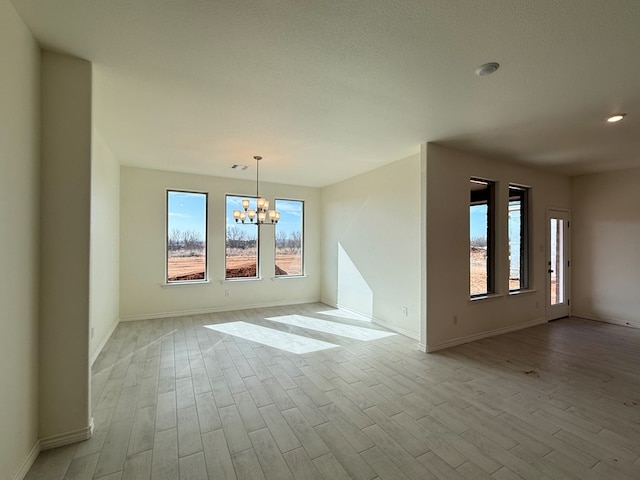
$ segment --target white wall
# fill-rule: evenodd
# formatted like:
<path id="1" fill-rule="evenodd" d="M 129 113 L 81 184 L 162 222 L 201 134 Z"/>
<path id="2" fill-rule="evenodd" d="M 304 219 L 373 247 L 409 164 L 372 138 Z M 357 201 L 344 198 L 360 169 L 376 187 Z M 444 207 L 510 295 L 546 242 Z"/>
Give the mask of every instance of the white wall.
<path id="1" fill-rule="evenodd" d="M 0 223 L 2 230 L 0 237 L 0 315 L 1 332 L 0 342 L 0 478 L 11 479 L 17 474 L 37 442 L 38 430 L 37 394 L 38 368 L 38 310 L 39 134 L 39 72 L 40 52 L 35 41 L 9 2 L 0 0 L 0 58 L 2 73 L 0 77 L 0 182 Z"/>
<path id="2" fill-rule="evenodd" d="M 42 133 L 40 245 L 41 266 L 40 279 L 40 325 L 39 334 L 40 356 L 39 394 L 40 435 L 44 448 L 86 438 L 90 421 L 89 412 L 89 302 L 91 147 L 91 112 L 92 68 L 89 62 L 64 55 L 42 52 Z"/>
<path id="3" fill-rule="evenodd" d="M 92 143 L 91 193 L 90 282 L 90 326 L 93 330 L 93 335 L 90 341 L 90 357 L 93 362 L 117 325 L 119 312 L 119 263 L 120 221 L 119 215 L 120 193 L 120 165 L 96 129 L 94 127 Z"/>
<path id="4" fill-rule="evenodd" d="M 426 157 L 427 199 L 427 348 L 431 351 L 482 337 L 528 326 L 545 321 L 546 277 L 545 243 L 546 239 L 546 212 L 548 208 L 570 209 L 570 178 L 522 166 L 463 153 L 429 143 L 421 153 Z M 469 180 L 472 176 L 497 181 L 497 247 L 496 289 L 498 297 L 470 302 L 469 294 Z M 508 294 L 508 234 L 506 225 L 509 182 L 529 186 L 531 215 L 530 226 L 530 288 L 534 292 L 515 295 Z M 458 319 L 454 325 L 454 315 Z"/>
<path id="5" fill-rule="evenodd" d="M 362 314 L 387 327 L 417 339 L 420 335 L 421 302 L 421 169 L 419 156 L 415 155 L 322 189 L 322 301 L 331 305 L 338 305 Z M 402 307 L 407 307 L 407 316 L 403 314 Z"/>
<path id="6" fill-rule="evenodd" d="M 573 315 L 598 320 L 640 327 L 640 298 L 638 291 L 640 280 L 640 168 L 622 171 L 587 175 L 572 178 L 572 255 L 573 259 L 572 310 Z"/>
<path id="7" fill-rule="evenodd" d="M 272 226 L 262 226 L 260 263 L 261 261 L 262 280 L 244 280 L 224 281 L 225 241 L 225 194 L 255 195 L 255 181 L 242 180 L 128 167 L 121 167 L 121 194 L 120 217 L 121 221 L 120 266 L 120 319 L 127 320 L 273 305 L 318 301 L 320 296 L 319 231 L 319 189 L 267 183 L 260 183 L 260 193 L 272 202 L 275 197 L 305 200 L 305 253 L 306 277 L 278 279 L 274 280 L 274 235 Z M 208 240 L 209 284 L 163 286 L 165 278 L 166 189 L 202 191 L 209 193 L 208 204 L 209 213 Z M 231 295 L 224 296 L 227 289 Z"/>

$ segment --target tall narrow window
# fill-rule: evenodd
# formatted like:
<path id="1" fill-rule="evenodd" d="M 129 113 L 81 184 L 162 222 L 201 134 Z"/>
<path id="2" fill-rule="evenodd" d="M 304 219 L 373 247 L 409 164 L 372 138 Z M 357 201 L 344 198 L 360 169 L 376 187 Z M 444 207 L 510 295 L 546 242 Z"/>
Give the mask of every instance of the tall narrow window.
<path id="1" fill-rule="evenodd" d="M 167 190 L 167 254 L 166 283 L 183 282 L 195 282 L 207 280 L 207 193 Z"/>
<path id="2" fill-rule="evenodd" d="M 508 223 L 509 245 L 509 291 L 515 291 L 528 288 L 528 197 L 529 190 L 525 187 L 510 185 L 509 190 Z"/>
<path id="3" fill-rule="evenodd" d="M 469 211 L 470 225 L 470 295 L 474 297 L 494 293 L 495 280 L 494 275 L 495 215 L 495 183 L 490 181 L 471 178 L 470 183 L 470 207 Z"/>
<path id="4" fill-rule="evenodd" d="M 243 210 L 242 204 L 242 200 L 248 198 L 250 202 L 248 210 L 256 210 L 257 206 L 255 197 L 245 197 L 226 195 L 226 231 L 225 264 L 225 279 L 248 278 L 259 278 L 258 257 L 258 245 L 259 227 L 255 224 L 236 222 L 233 217 L 233 210 Z"/>
<path id="5" fill-rule="evenodd" d="M 292 200 L 275 199 L 275 209 L 281 213 L 279 222 L 275 227 L 275 272 L 276 276 L 298 276 L 303 275 L 303 249 L 304 201 Z"/>

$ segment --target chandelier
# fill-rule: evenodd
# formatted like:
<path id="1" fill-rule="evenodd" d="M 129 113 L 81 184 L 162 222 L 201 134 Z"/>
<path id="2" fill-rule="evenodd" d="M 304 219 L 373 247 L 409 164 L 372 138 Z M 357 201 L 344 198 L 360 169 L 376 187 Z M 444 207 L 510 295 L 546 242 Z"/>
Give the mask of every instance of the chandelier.
<path id="1" fill-rule="evenodd" d="M 264 198 L 259 196 L 259 161 L 263 158 L 260 156 L 256 156 L 252 157 L 256 160 L 256 198 L 257 200 L 256 209 L 249 209 L 250 203 L 250 199 L 242 199 L 242 206 L 243 210 L 233 210 L 233 217 L 236 223 L 265 224 L 277 224 L 281 213 L 273 209 L 269 210 L 269 201 Z"/>

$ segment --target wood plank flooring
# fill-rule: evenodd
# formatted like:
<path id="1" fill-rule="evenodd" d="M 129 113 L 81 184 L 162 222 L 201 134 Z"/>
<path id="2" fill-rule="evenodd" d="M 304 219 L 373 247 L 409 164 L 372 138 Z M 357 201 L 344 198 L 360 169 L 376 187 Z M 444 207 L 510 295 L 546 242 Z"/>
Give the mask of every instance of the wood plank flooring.
<path id="1" fill-rule="evenodd" d="M 312 304 L 125 323 L 119 325 L 93 367 L 92 396 L 95 433 L 89 441 L 41 453 L 28 475 L 27 480 L 90 479 L 114 480 L 145 479 L 365 479 L 495 479 L 600 479 L 621 480 L 640 479 L 640 330 L 571 318 L 429 354 L 418 352 L 416 342 L 398 335 L 367 342 L 266 320 L 273 316 L 293 314 L 377 329 L 372 325 L 319 313 L 329 309 L 323 304 Z M 241 321 L 336 344 L 337 348 L 298 355 L 207 329 L 204 325 Z"/>

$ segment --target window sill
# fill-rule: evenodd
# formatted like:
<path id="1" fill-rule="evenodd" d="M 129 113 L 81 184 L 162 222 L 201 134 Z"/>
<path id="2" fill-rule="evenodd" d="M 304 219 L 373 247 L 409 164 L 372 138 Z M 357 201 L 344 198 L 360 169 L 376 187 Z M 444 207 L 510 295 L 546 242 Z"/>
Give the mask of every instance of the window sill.
<path id="1" fill-rule="evenodd" d="M 264 279 L 261 277 L 239 277 L 237 278 L 231 278 L 220 280 L 221 285 L 222 284 L 229 283 L 250 282 L 262 281 Z"/>
<path id="2" fill-rule="evenodd" d="M 509 296 L 516 296 L 537 293 L 537 289 L 522 289 L 520 290 L 509 291 Z"/>
<path id="3" fill-rule="evenodd" d="M 203 280 L 201 281 L 190 281 L 163 283 L 160 284 L 161 288 L 186 287 L 184 286 L 205 286 L 210 284 L 211 282 L 208 280 Z"/>
<path id="4" fill-rule="evenodd" d="M 485 301 L 493 300 L 505 297 L 505 295 L 503 294 L 487 294 L 489 295 L 485 295 L 469 298 L 469 303 L 474 303 L 478 302 Z"/>
<path id="5" fill-rule="evenodd" d="M 271 280 L 274 281 L 284 280 L 297 279 L 306 278 L 309 276 L 305 275 L 280 275 L 282 276 L 277 276 L 271 277 Z"/>

